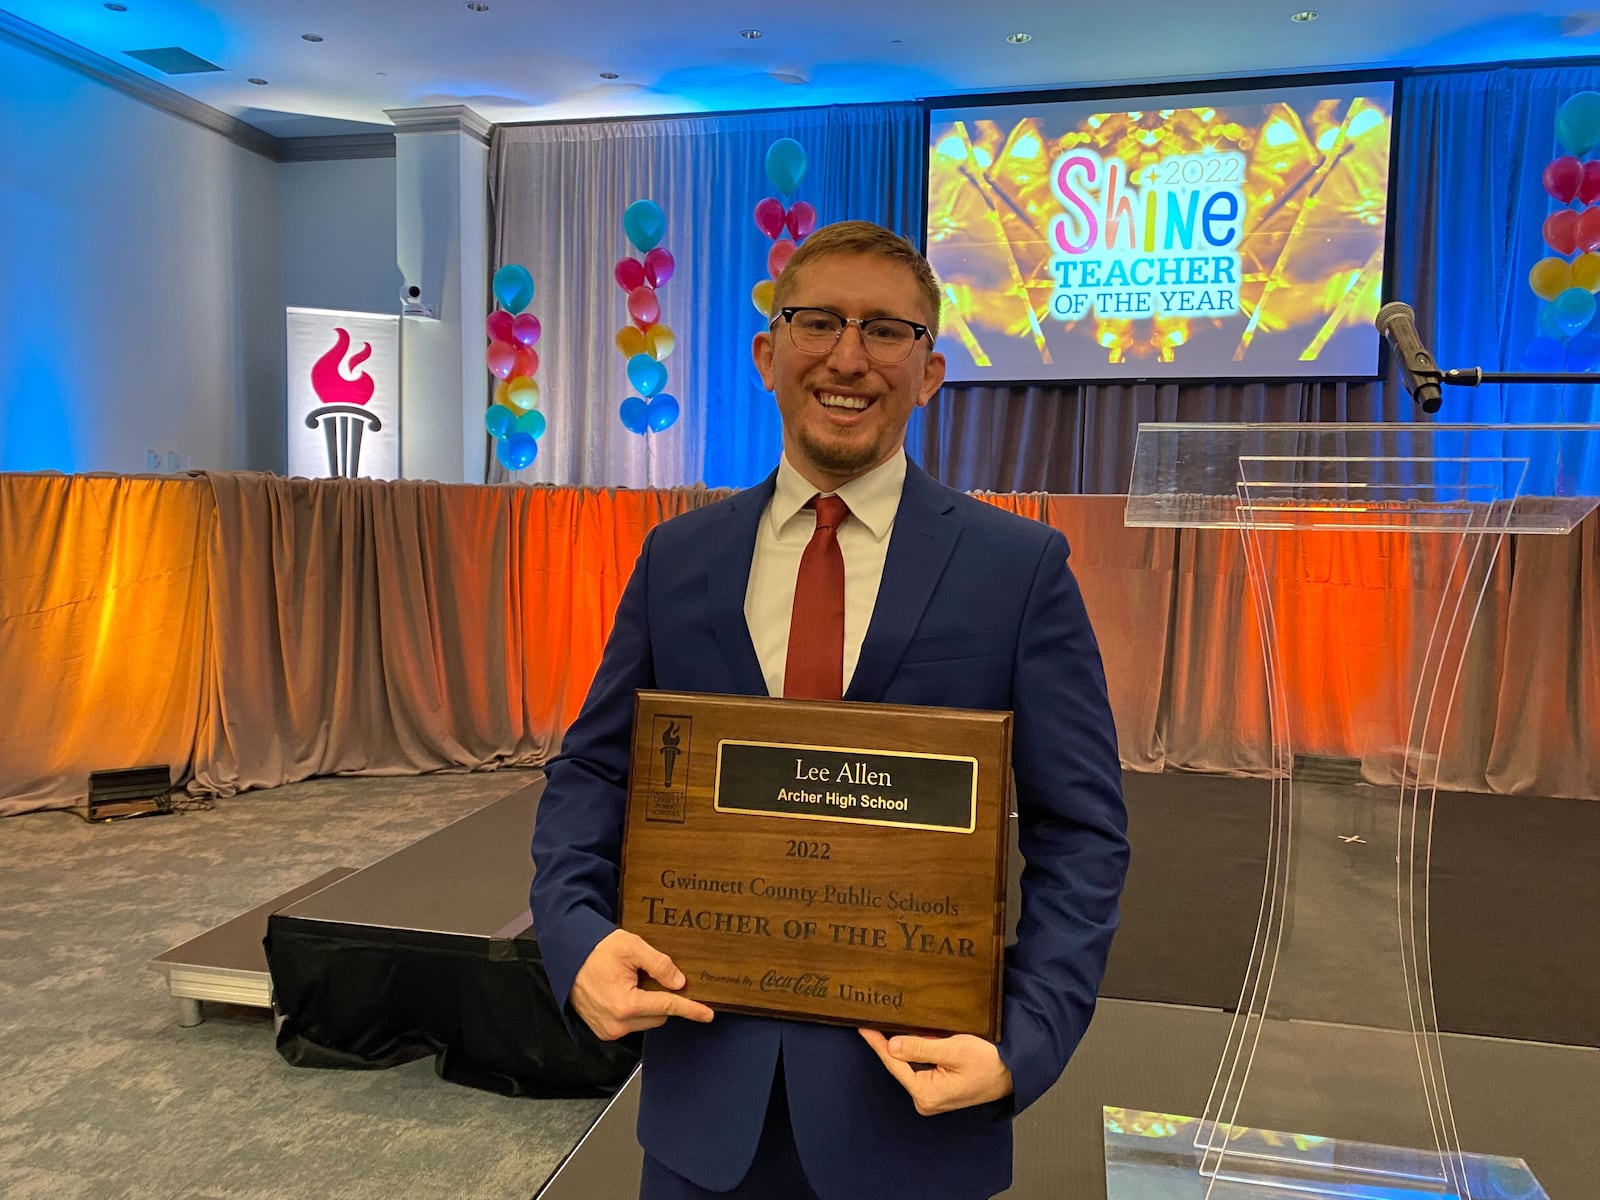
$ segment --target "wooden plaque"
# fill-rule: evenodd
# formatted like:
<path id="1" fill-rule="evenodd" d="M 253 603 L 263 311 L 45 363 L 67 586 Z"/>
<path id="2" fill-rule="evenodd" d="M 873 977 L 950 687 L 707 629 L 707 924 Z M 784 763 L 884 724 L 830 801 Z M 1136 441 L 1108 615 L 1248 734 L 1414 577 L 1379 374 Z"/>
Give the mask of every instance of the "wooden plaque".
<path id="1" fill-rule="evenodd" d="M 1012 716 L 1004 712 L 643 691 L 637 694 L 621 885 L 620 924 L 671 956 L 688 980 L 682 994 L 720 1009 L 883 1029 L 1000 1036 Z"/>

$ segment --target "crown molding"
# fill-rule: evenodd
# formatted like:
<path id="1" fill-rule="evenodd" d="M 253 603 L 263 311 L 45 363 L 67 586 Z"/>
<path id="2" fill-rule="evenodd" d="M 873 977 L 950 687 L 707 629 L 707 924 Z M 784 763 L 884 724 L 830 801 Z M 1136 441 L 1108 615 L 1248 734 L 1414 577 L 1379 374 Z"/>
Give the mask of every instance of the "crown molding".
<path id="1" fill-rule="evenodd" d="M 389 158 L 396 157 L 395 133 L 383 133 L 277 138 L 277 162 L 305 162 Z"/>
<path id="2" fill-rule="evenodd" d="M 465 104 L 441 106 L 392 109 L 384 111 L 395 126 L 396 134 L 443 132 L 460 132 L 485 145 L 488 145 L 492 124 Z"/>
<path id="3" fill-rule="evenodd" d="M 271 159 L 277 160 L 278 139 L 234 117 L 4 11 L 0 11 L 0 36 L 57 63 L 157 109 L 221 135 L 240 147 Z"/>

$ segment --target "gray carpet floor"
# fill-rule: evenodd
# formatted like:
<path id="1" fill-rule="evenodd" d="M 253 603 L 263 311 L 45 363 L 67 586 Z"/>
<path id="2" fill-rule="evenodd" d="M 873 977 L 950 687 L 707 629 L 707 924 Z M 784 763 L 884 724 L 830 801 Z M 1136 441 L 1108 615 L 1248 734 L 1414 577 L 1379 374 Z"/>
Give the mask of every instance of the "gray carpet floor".
<path id="1" fill-rule="evenodd" d="M 37 813 L 0 820 L 0 1195 L 10 1200 L 128 1200 L 454 1197 L 469 1200 L 531 1197 L 593 1121 L 603 1101 L 512 1099 L 449 1084 L 436 1077 L 430 1059 L 385 1072 L 311 1071 L 290 1067 L 276 1055 L 269 1012 L 207 1004 L 204 1024 L 181 1029 L 163 978 L 146 965 L 158 954 L 336 866 L 364 866 L 529 783 L 527 771 L 390 779 L 323 779 L 220 801 L 209 811 L 91 826 L 66 812 Z"/>

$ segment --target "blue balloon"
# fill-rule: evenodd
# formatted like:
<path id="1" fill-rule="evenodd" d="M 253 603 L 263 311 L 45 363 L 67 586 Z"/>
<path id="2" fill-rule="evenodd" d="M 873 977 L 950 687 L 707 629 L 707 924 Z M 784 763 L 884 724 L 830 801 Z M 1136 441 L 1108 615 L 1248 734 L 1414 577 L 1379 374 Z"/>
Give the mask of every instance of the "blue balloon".
<path id="1" fill-rule="evenodd" d="M 1588 332 L 1577 335 L 1567 346 L 1565 356 L 1565 369 L 1570 371 L 1593 372 L 1600 369 L 1600 336 Z"/>
<path id="2" fill-rule="evenodd" d="M 543 413 L 535 408 L 517 416 L 512 424 L 516 432 L 527 434 L 536 439 L 544 435 L 547 425 L 547 421 Z"/>
<path id="3" fill-rule="evenodd" d="M 662 432 L 675 423 L 680 414 L 680 405 L 676 398 L 669 394 L 664 393 L 657 396 L 650 402 L 647 413 L 649 428 L 656 432 Z"/>
<path id="4" fill-rule="evenodd" d="M 509 436 L 497 443 L 496 454 L 498 459 L 508 470 L 515 471 L 526 468 L 535 460 L 538 450 L 537 442 L 529 434 L 521 432 L 511 432 Z"/>
<path id="5" fill-rule="evenodd" d="M 667 370 L 664 365 L 645 352 L 631 356 L 627 364 L 627 375 L 634 388 L 647 400 L 655 396 L 664 386 L 667 380 Z"/>
<path id="6" fill-rule="evenodd" d="M 804 148 L 792 138 L 781 138 L 769 147 L 764 165 L 769 179 L 775 188 L 782 193 L 791 194 L 797 191 L 807 169 L 807 157 Z"/>
<path id="7" fill-rule="evenodd" d="M 512 427 L 513 415 L 505 406 L 498 404 L 493 404 L 486 410 L 485 419 L 485 426 L 488 433 L 497 440 L 505 438 Z"/>
<path id="8" fill-rule="evenodd" d="M 1531 340 L 1523 351 L 1522 364 L 1524 370 L 1536 372 L 1550 372 L 1563 370 L 1564 364 L 1564 347 L 1560 341 L 1542 336 Z"/>
<path id="9" fill-rule="evenodd" d="M 1551 303 L 1555 323 L 1567 337 L 1581 333 L 1596 315 L 1596 303 L 1594 295 L 1584 288 L 1574 287 L 1561 292 Z"/>
<path id="10" fill-rule="evenodd" d="M 648 413 L 648 405 L 646 401 L 636 396 L 631 396 L 623 401 L 619 409 L 619 416 L 624 427 L 632 433 L 643 435 L 649 430 Z"/>
<path id="11" fill-rule="evenodd" d="M 654 248 L 664 236 L 666 225 L 665 217 L 659 206 L 652 201 L 643 199 L 630 204 L 624 213 L 623 224 L 626 236 L 639 251 L 646 252 Z"/>
<path id="12" fill-rule="evenodd" d="M 1556 131 L 1560 141 L 1572 155 L 1581 156 L 1600 143 L 1600 92 L 1584 91 L 1574 95 L 1562 104 L 1556 115 Z"/>
<path id="13" fill-rule="evenodd" d="M 513 314 L 521 313 L 534 299 L 534 280 L 525 267 L 515 264 L 509 264 L 499 269 L 493 277 L 492 286 L 493 293 L 501 307 Z"/>

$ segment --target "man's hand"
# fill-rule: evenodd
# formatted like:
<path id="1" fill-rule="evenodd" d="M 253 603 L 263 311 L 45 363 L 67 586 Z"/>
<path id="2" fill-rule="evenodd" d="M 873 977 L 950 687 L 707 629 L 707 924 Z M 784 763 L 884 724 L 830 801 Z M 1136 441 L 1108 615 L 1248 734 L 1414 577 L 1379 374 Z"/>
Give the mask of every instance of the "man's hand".
<path id="1" fill-rule="evenodd" d="M 918 1114 L 930 1116 L 1000 1099 L 1014 1092 L 1014 1081 L 993 1043 L 969 1034 L 934 1038 L 899 1035 L 889 1039 L 879 1031 L 863 1028 L 858 1031 L 894 1077 L 912 1097 Z M 931 1068 L 916 1069 L 912 1064 L 931 1064 Z"/>
<path id="2" fill-rule="evenodd" d="M 669 1017 L 683 1017 L 702 1023 L 710 1022 L 715 1014 L 709 1007 L 666 991 L 645 990 L 639 986 L 641 971 L 667 989 L 682 989 L 686 979 L 669 958 L 636 935 L 618 928 L 599 942 L 584 963 L 574 981 L 569 1001 L 579 1016 L 601 1040 L 611 1041 L 633 1032 L 654 1028 L 664 1024 Z"/>

